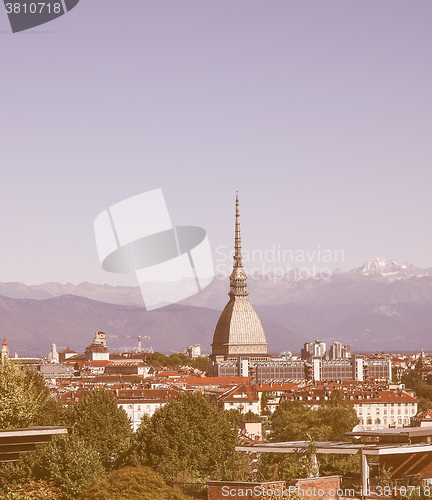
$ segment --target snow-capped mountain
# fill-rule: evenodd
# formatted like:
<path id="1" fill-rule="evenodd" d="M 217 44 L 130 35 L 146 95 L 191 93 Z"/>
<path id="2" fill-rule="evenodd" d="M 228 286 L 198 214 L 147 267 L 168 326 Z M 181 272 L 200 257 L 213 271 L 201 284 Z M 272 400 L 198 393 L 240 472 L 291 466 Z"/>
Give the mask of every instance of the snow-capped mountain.
<path id="1" fill-rule="evenodd" d="M 405 262 L 400 264 L 392 260 L 378 257 L 370 261 L 365 262 L 363 266 L 352 270 L 350 272 L 383 279 L 389 281 L 394 281 L 404 279 L 408 279 L 412 277 L 417 277 L 432 276 L 432 269 L 422 269 Z"/>

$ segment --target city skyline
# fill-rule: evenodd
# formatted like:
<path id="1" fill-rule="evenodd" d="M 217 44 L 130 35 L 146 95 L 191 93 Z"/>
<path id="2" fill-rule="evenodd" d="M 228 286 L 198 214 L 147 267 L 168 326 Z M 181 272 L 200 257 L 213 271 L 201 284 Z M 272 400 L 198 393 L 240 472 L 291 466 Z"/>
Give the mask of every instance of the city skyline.
<path id="1" fill-rule="evenodd" d="M 132 3 L 95 1 L 81 2 L 69 14 L 29 32 L 11 34 L 5 12 L 0 15 L 2 77 L 2 102 L 0 167 L 3 171 L 1 273 L 0 280 L 38 284 L 48 282 L 84 282 L 135 285 L 133 276 L 111 275 L 100 269 L 93 233 L 93 220 L 104 208 L 143 191 L 162 187 L 174 224 L 193 224 L 206 229 L 215 259 L 219 248 L 232 249 L 231 199 L 238 188 L 243 209 L 244 252 L 263 252 L 273 248 L 311 253 L 318 248 L 343 253 L 343 261 L 329 263 L 331 268 L 353 269 L 378 256 L 427 268 L 432 266 L 432 237 L 427 230 L 431 211 L 430 129 L 432 65 L 424 50 L 432 41 L 429 20 L 432 13 L 431 2 L 419 1 L 413 6 L 399 0 L 385 0 L 367 8 L 363 2 L 298 2 L 276 1 L 271 4 L 254 1 L 204 3 L 196 1 Z"/>

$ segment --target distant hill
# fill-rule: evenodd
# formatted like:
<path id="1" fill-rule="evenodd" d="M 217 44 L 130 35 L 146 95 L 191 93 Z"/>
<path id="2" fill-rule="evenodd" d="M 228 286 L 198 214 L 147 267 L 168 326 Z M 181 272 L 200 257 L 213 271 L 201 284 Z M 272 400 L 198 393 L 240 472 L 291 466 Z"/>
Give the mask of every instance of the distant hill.
<path id="1" fill-rule="evenodd" d="M 180 350 L 191 344 L 200 343 L 204 352 L 209 352 L 213 334 L 220 312 L 215 310 L 175 304 L 148 312 L 142 307 L 110 304 L 72 295 L 63 296 L 42 300 L 0 297 L 0 315 L 1 335 L 6 336 L 11 353 L 18 352 L 20 356 L 44 355 L 48 354 L 52 342 L 56 343 L 58 350 L 67 347 L 83 352 L 86 346 L 92 343 L 95 330 L 102 330 L 108 334 L 108 346 L 113 350 L 127 346 L 131 349 L 137 345 L 134 339 L 121 338 L 121 335 L 142 335 L 150 336 L 151 340 L 143 340 L 143 347 L 152 346 L 154 350 L 167 353 L 171 350 Z M 279 325 L 263 318 L 263 323 L 272 352 L 276 353 L 280 350 L 299 349 L 304 341 L 301 337 Z M 120 335 L 119 338 L 110 338 L 109 335 Z"/>

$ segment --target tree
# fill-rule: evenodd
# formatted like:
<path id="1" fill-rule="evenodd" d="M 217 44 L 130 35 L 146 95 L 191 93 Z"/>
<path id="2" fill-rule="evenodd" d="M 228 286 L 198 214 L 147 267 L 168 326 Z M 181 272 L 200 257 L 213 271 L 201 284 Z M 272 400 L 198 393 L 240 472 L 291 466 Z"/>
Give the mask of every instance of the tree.
<path id="1" fill-rule="evenodd" d="M 197 369 L 203 372 L 207 373 L 209 369 L 209 358 L 204 356 L 200 356 L 192 360 L 192 367 Z"/>
<path id="2" fill-rule="evenodd" d="M 130 422 L 124 410 L 118 407 L 116 397 L 109 391 L 105 389 L 94 389 L 87 394 L 70 408 L 68 416 L 72 432 L 82 438 L 97 451 L 105 468 L 110 468 L 121 449 L 124 441 L 131 435 Z"/>
<path id="3" fill-rule="evenodd" d="M 259 470 L 268 481 L 291 481 L 295 479 L 307 477 L 311 468 L 311 462 L 306 453 L 296 452 L 298 453 L 284 454 L 264 453 L 260 454 L 258 466 Z"/>
<path id="4" fill-rule="evenodd" d="M 402 381 L 407 388 L 414 390 L 417 396 L 425 399 L 426 400 L 432 401 L 432 385 L 425 381 L 421 379 L 420 375 L 416 372 L 412 372 L 407 374 L 402 377 Z"/>
<path id="5" fill-rule="evenodd" d="M 26 367 L 21 367 L 17 362 L 7 359 L 0 364 L 0 428 L 14 428 L 27 427 L 43 423 L 40 421 L 45 405 L 51 404 L 49 390 L 45 386 L 42 377 L 37 372 Z"/>
<path id="6" fill-rule="evenodd" d="M 146 439 L 151 420 L 147 415 L 143 415 L 140 425 L 136 432 L 125 441 L 118 454 L 118 457 L 115 464 L 117 468 L 128 466 L 148 465 L 149 461 Z"/>
<path id="7" fill-rule="evenodd" d="M 316 440 L 346 440 L 345 432 L 351 431 L 354 426 L 358 423 L 358 417 L 352 405 L 342 400 L 336 396 L 327 403 L 316 409 L 310 407 L 299 402 L 285 401 L 280 405 L 271 418 L 271 441 L 286 441 L 303 440 L 308 439 L 308 434 Z"/>
<path id="8" fill-rule="evenodd" d="M 314 440 L 322 441 L 340 441 L 347 440 L 346 432 L 351 430 L 358 422 L 358 417 L 352 405 L 344 400 L 342 395 L 336 392 L 332 396 L 329 401 L 317 408 L 313 408 L 298 402 L 284 401 L 271 417 L 271 441 L 298 441 L 309 440 L 312 444 Z M 275 456 L 263 457 L 263 468 L 266 472 L 268 479 L 290 480 L 296 477 L 305 477 L 310 473 L 311 467 L 310 459 L 305 450 L 304 454 L 294 454 L 279 457 Z M 319 468 L 329 474 L 338 474 L 346 470 L 358 470 L 358 460 L 350 457 L 342 457 L 334 459 L 323 458 L 319 456 Z"/>
<path id="9" fill-rule="evenodd" d="M 96 476 L 104 472 L 104 468 L 99 457 L 97 452 L 90 447 L 81 437 L 73 436 L 58 436 L 54 437 L 52 442 L 39 448 L 35 455 L 33 470 L 33 477 L 37 479 L 42 479 L 51 482 L 57 487 L 61 489 L 63 498 L 67 500 L 74 500 L 80 492 L 91 483 Z"/>
<path id="10" fill-rule="evenodd" d="M 136 466 L 138 467 L 128 467 L 109 472 L 105 477 L 98 477 L 80 496 L 78 500 L 104 500 L 108 499 L 113 500 L 186 500 L 189 498 L 179 491 L 166 485 L 161 476 L 151 469 L 147 467 Z"/>
<path id="11" fill-rule="evenodd" d="M 255 421 L 259 421 L 260 422 L 261 420 L 259 415 L 249 410 L 245 415 L 244 413 L 243 420 L 245 422 Z"/>
<path id="12" fill-rule="evenodd" d="M 241 428 L 243 420 L 243 416 L 241 412 L 238 410 L 234 409 L 230 409 L 228 410 L 224 410 L 223 414 L 229 423 L 231 427 L 232 428 L 238 430 Z"/>
<path id="13" fill-rule="evenodd" d="M 271 433 L 270 437 L 272 441 L 290 441 L 303 440 L 307 439 L 307 433 L 310 433 L 316 439 L 320 439 L 329 432 L 329 426 L 325 424 L 324 428 L 320 428 L 320 420 L 317 411 L 299 402 L 283 401 L 271 417 Z"/>
<path id="14" fill-rule="evenodd" d="M 360 476 L 361 463 L 361 459 L 360 455 L 327 455 L 323 454 L 319 456 L 320 470 L 321 475 L 325 476 L 332 475 L 339 475 Z"/>
<path id="15" fill-rule="evenodd" d="M 211 475 L 222 477 L 226 475 L 234 449 L 237 431 L 233 430 L 224 415 L 218 412 L 214 404 L 205 396 L 199 393 L 183 393 L 156 412 L 140 438 L 146 445 L 142 447 L 147 456 L 148 463 L 167 480 L 176 480 L 181 477 L 190 480 L 198 478 L 205 478 Z"/>
<path id="16" fill-rule="evenodd" d="M 332 393 L 330 400 L 321 406 L 318 410 L 319 418 L 322 423 L 331 423 L 329 431 L 325 436 L 325 440 L 336 441 L 344 441 L 349 439 L 344 433 L 351 431 L 359 422 L 357 414 L 352 404 L 345 400 L 344 399 L 342 393 L 336 391 Z"/>
<path id="17" fill-rule="evenodd" d="M 164 366 L 171 367 L 185 365 L 190 366 L 204 372 L 208 372 L 209 360 L 207 357 L 203 356 L 192 359 L 186 355 L 182 353 L 175 353 L 168 356 L 158 352 L 154 352 L 146 355 L 146 362 L 153 366 Z"/>
<path id="18" fill-rule="evenodd" d="M 268 401 L 268 396 L 266 391 L 263 391 L 261 397 L 260 405 L 261 409 L 261 413 L 265 411 L 266 411 L 266 409 Z"/>

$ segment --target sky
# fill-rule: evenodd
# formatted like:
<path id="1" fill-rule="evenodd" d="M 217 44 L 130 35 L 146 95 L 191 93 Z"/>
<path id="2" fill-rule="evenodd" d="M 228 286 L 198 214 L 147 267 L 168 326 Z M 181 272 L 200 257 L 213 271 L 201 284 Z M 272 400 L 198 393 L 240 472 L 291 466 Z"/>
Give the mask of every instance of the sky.
<path id="1" fill-rule="evenodd" d="M 432 168 L 432 59 L 431 0 L 383 0 L 377 1 L 351 0 L 81 0 L 73 10 L 52 22 L 24 32 L 12 34 L 5 11 L 0 9 L 0 164 L 1 179 L 0 217 L 0 282 L 19 281 L 29 284 L 50 282 L 135 284 L 135 275 L 112 274 L 101 269 L 96 248 L 93 224 L 96 216 L 110 206 L 139 193 L 161 187 L 174 225 L 198 225 L 207 231 L 217 267 L 233 246 L 235 194 L 239 190 L 243 247 L 265 271 L 281 264 L 271 251 L 285 252 L 282 265 L 350 269 L 378 256 L 432 268 L 432 233 L 430 228 Z M 291 255 L 303 255 L 303 261 L 292 262 Z M 316 256 L 326 250 L 326 262 Z"/>

